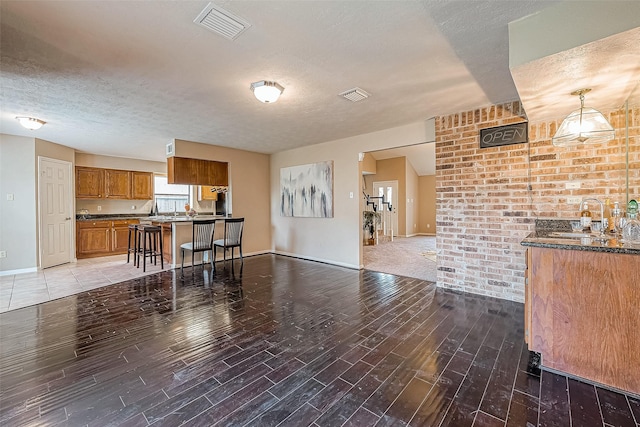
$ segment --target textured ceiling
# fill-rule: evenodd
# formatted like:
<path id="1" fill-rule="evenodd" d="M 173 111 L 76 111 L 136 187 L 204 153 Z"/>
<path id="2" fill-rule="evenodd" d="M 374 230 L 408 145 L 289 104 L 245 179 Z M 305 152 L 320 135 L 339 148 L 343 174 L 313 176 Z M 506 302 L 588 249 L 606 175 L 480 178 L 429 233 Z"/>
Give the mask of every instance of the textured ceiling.
<path id="1" fill-rule="evenodd" d="M 436 116 L 518 98 L 508 67 L 508 23 L 555 3 L 539 1 L 295 1 L 218 1 L 214 2 L 250 23 L 251 27 L 233 42 L 192 23 L 208 1 L 0 1 L 1 45 L 1 133 L 38 137 L 90 153 L 164 161 L 165 145 L 175 138 L 269 153 L 394 127 Z M 261 104 L 248 89 L 251 82 L 264 79 L 278 81 L 286 90 L 276 104 Z M 14 116 L 37 116 L 48 123 L 37 132 L 21 129 Z M 371 94 L 370 98 L 353 104 L 337 95 L 357 85 Z"/>

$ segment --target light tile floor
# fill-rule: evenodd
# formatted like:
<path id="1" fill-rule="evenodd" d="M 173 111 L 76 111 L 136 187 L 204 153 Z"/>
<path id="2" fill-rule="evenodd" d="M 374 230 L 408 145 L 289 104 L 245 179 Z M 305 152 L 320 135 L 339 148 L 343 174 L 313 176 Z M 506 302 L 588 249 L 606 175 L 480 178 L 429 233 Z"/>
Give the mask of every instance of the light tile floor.
<path id="1" fill-rule="evenodd" d="M 126 262 L 126 254 L 105 257 L 82 259 L 75 263 L 66 264 L 41 270 L 37 272 L 4 276 L 0 276 L 0 313 L 64 297 L 88 290 L 146 275 L 161 271 L 160 263 L 153 265 L 147 261 L 146 273 L 141 267 L 137 268 L 131 263 Z M 164 269 L 170 269 L 165 262 Z"/>

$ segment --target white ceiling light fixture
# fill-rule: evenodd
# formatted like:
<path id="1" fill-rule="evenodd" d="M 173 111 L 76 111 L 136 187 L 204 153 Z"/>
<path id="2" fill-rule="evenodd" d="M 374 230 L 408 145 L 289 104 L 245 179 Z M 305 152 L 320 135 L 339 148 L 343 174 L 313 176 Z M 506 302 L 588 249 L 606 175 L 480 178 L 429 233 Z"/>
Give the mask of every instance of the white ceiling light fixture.
<path id="1" fill-rule="evenodd" d="M 589 107 L 584 107 L 584 94 L 592 90 L 588 88 L 573 91 L 570 95 L 576 95 L 580 97 L 581 105 L 580 109 L 573 111 L 565 118 L 552 139 L 553 146 L 564 146 L 577 143 L 603 143 L 614 139 L 615 135 L 614 129 L 601 112 Z"/>
<path id="2" fill-rule="evenodd" d="M 251 83 L 250 88 L 253 92 L 255 97 L 260 101 L 264 103 L 271 103 L 276 102 L 281 94 L 285 88 L 276 82 L 263 80 L 257 82 Z"/>
<path id="3" fill-rule="evenodd" d="M 29 117 L 16 117 L 16 118 L 23 127 L 30 130 L 37 130 L 41 128 L 46 122 L 35 118 Z"/>

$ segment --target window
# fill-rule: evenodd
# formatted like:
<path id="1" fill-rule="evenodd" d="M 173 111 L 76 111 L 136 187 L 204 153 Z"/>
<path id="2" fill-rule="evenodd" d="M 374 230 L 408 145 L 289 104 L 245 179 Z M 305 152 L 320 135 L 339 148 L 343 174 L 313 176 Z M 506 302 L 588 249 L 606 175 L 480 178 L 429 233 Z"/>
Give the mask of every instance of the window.
<path id="1" fill-rule="evenodd" d="M 154 196 L 156 205 L 159 213 L 164 214 L 178 212 L 184 212 L 184 207 L 190 200 L 190 185 L 172 184 L 167 184 L 167 176 L 154 175 Z"/>

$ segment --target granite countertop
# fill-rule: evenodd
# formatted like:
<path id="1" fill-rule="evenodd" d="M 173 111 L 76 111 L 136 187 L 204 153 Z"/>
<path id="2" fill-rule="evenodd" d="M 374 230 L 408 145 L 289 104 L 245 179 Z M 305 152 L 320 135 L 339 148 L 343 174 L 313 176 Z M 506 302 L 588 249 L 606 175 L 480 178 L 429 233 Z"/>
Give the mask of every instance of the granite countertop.
<path id="1" fill-rule="evenodd" d="M 564 237 L 558 236 L 558 233 L 573 234 L 570 223 L 558 221 L 536 221 L 536 231 L 528 235 L 520 244 L 523 246 L 530 246 L 542 248 L 563 249 L 582 251 L 603 252 L 637 255 L 640 255 L 640 245 L 627 243 L 620 239 L 615 238 L 615 236 L 608 234 L 602 239 L 599 232 L 591 233 L 579 233 L 589 235 L 589 237 Z"/>
<path id="2" fill-rule="evenodd" d="M 224 215 L 200 215 L 200 214 L 193 217 L 182 215 L 174 216 L 170 215 L 162 216 L 148 216 L 141 219 L 159 223 L 176 223 L 191 222 L 199 220 L 218 219 L 223 219 L 228 217 Z"/>
<path id="3" fill-rule="evenodd" d="M 148 214 L 144 215 L 120 214 L 87 215 L 84 219 L 82 215 L 76 215 L 76 220 L 81 222 L 86 221 L 117 220 L 121 220 L 138 219 L 142 221 L 167 222 L 189 222 L 195 220 L 215 219 L 227 217 L 223 215 L 214 215 L 210 213 L 203 213 L 193 217 L 189 217 L 185 215 L 176 215 L 178 216 L 169 215 L 149 216 Z"/>

